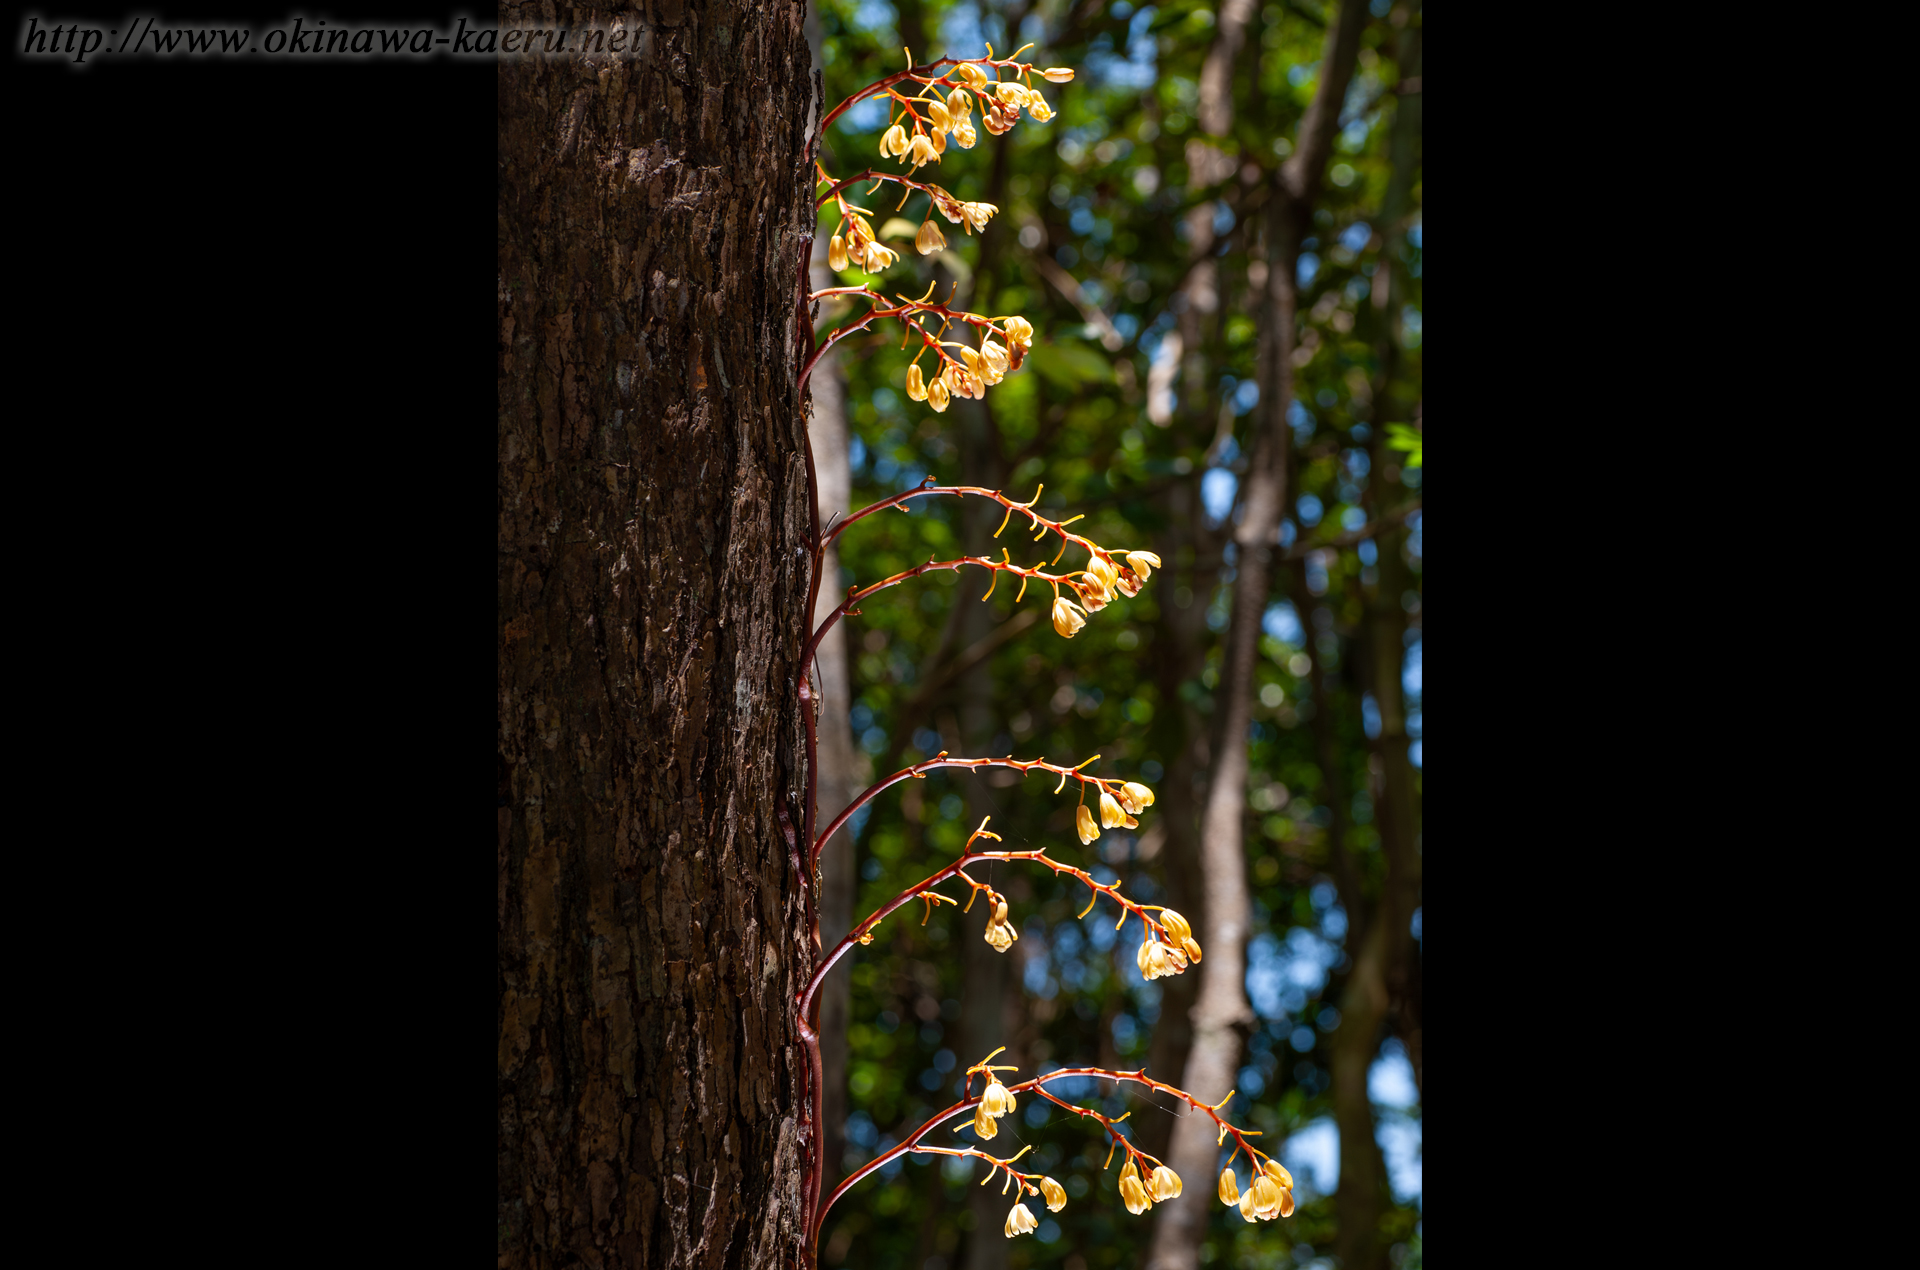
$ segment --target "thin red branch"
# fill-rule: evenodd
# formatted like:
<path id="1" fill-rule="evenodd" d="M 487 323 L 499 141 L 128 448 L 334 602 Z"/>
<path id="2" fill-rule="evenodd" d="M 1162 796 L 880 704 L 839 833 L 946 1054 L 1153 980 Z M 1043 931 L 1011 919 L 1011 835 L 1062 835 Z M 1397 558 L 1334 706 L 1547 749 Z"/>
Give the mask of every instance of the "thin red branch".
<path id="1" fill-rule="evenodd" d="M 1058 1069 L 1021 1083 L 1007 1086 L 1009 1092 L 1037 1091 L 1046 1083 L 1071 1077 L 1082 1076 L 1136 1083 L 1181 1099 L 1194 1109 L 1205 1113 L 1253 1159 L 1270 1158 L 1246 1141 L 1247 1137 L 1258 1135 L 1258 1131 L 1242 1131 L 1224 1120 L 1216 1108 L 1175 1087 L 1146 1077 L 1143 1068 L 1133 1072 L 1122 1072 L 1092 1067 Z M 938 1126 L 976 1107 L 982 1099 L 970 1096 L 928 1120 L 899 1144 L 850 1174 L 819 1207 L 815 1215 L 814 1232 L 816 1239 L 826 1214 L 840 1197 L 866 1177 L 892 1160 L 912 1151 L 925 1150 L 920 1140 Z"/>

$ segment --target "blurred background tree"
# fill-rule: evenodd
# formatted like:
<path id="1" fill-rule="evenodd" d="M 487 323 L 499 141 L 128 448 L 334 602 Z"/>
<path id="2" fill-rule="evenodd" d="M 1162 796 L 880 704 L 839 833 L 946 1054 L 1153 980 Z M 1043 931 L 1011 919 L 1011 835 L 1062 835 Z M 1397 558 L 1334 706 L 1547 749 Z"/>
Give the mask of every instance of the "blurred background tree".
<path id="1" fill-rule="evenodd" d="M 829 106 L 906 63 L 1037 44 L 1037 62 L 1078 68 L 1072 84 L 1045 86 L 1056 117 L 945 155 L 929 180 L 1002 208 L 985 231 L 923 258 L 910 245 L 924 196 L 905 207 L 896 264 L 876 285 L 919 296 L 931 281 L 974 312 L 1027 315 L 1039 333 L 1025 371 L 940 415 L 906 397 L 898 331 L 851 337 L 813 379 L 824 513 L 862 506 L 932 477 L 1041 497 L 1050 514 L 1082 512 L 1096 541 L 1155 550 L 1166 564 L 1138 598 L 1113 605 L 1066 646 L 1045 624 L 1045 598 L 988 588 L 981 570 L 934 574 L 871 603 L 823 650 L 822 822 L 875 777 L 938 752 L 1081 761 L 1160 791 L 1153 816 L 1081 848 L 1071 830 L 1072 804 L 1007 771 L 936 773 L 876 799 L 827 853 L 823 938 L 950 859 L 985 814 L 1011 850 L 1040 845 L 1191 916 L 1211 968 L 1147 984 L 1099 912 L 1082 922 L 1071 887 L 1030 871 L 996 876 L 1023 937 L 1004 958 L 983 945 L 979 914 L 887 923 L 826 999 L 830 1185 L 954 1099 L 959 1070 L 1002 1043 L 1024 1074 L 1076 1064 L 1137 1068 L 1213 1097 L 1188 1079 L 1210 1044 L 1241 1094 L 1231 1109 L 1283 1146 L 1305 1202 L 1291 1220 L 1251 1225 L 1215 1202 L 1127 1215 L 1098 1136 L 1034 1098 L 1004 1128 L 1079 1199 L 1018 1241 L 1001 1236 L 1006 1200 L 968 1184 L 978 1164 L 911 1156 L 864 1182 L 835 1207 L 823 1232 L 821 1265 L 952 1270 L 1208 1265 L 1417 1267 L 1421 1256 L 1421 329 L 1420 5 L 1405 0 L 1189 3 L 816 0 L 817 44 Z M 869 519 L 839 542 L 841 586 L 986 545 L 999 517 L 948 498 Z M 876 163 L 885 107 L 862 104 L 829 131 L 822 158 L 839 177 Z M 1062 1097 L 1101 1100 L 1154 1153 L 1169 1151 L 1177 1118 L 1148 1099 L 1091 1083 Z M 855 191 L 885 238 L 898 193 Z M 1212 1175 L 1184 1170 L 1186 1199 L 1209 1200 Z M 1232 658 L 1237 591 L 1248 657 Z M 822 335 L 853 309 L 821 309 Z"/>

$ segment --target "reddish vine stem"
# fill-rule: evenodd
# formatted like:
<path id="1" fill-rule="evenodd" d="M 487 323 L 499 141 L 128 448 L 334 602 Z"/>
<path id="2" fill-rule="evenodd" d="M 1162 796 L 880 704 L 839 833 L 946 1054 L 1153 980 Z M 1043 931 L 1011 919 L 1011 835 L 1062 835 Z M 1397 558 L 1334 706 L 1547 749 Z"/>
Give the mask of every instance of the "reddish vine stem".
<path id="1" fill-rule="evenodd" d="M 977 890 L 990 889 L 963 874 L 965 866 L 978 861 L 1029 861 L 1047 865 L 1057 874 L 1070 873 L 1090 888 L 1096 896 L 1105 895 L 1123 907 L 1122 925 L 1127 914 L 1136 915 L 1166 939 L 1166 929 L 1155 919 L 1148 916 L 1148 910 L 1164 908 L 1160 905 L 1141 904 L 1119 894 L 1118 885 L 1101 883 L 1084 870 L 1052 859 L 1042 850 L 1014 852 L 991 851 L 975 852 L 969 850 L 940 871 L 901 892 L 852 929 L 821 962 L 799 999 L 802 1015 L 810 1017 L 819 987 L 838 960 L 888 916 L 943 881 L 959 876 Z"/>
<path id="2" fill-rule="evenodd" d="M 980 758 L 974 759 L 948 758 L 944 751 L 939 755 L 899 771 L 871 786 L 854 800 L 818 837 L 812 847 L 812 856 L 816 859 L 825 842 L 846 822 L 857 809 L 892 785 L 909 778 L 917 778 L 927 771 L 944 767 L 1006 767 L 1026 772 L 1037 768 L 1062 775 L 1062 782 L 1068 777 L 1105 789 L 1117 788 L 1123 782 L 1081 775 L 1078 768 L 1068 768 L 1048 763 L 1043 759 L 1028 760 Z"/>
<path id="3" fill-rule="evenodd" d="M 909 79 L 930 83 L 937 79 L 944 79 L 944 74 L 933 74 L 942 67 L 961 65 L 964 61 L 997 68 L 1016 67 L 1023 71 L 1031 71 L 1033 65 L 1010 59 L 975 58 L 959 59 L 947 57 L 896 73 L 868 86 L 842 102 L 822 118 L 816 130 L 816 136 L 823 137 L 826 130 L 841 114 L 861 100 L 889 90 L 896 84 Z"/>
<path id="4" fill-rule="evenodd" d="M 1046 1083 L 1071 1077 L 1088 1076 L 1120 1082 L 1131 1082 L 1177 1097 L 1195 1110 L 1208 1114 L 1223 1131 L 1223 1136 L 1230 1134 L 1251 1159 L 1270 1158 L 1246 1141 L 1246 1137 L 1259 1136 L 1259 1131 L 1242 1131 L 1220 1117 L 1217 1107 L 1202 1102 L 1185 1091 L 1144 1076 L 1144 1067 L 1134 1072 L 1112 1071 L 1095 1067 L 1060 1068 L 1021 1083 L 1006 1086 L 1008 1092 L 1038 1091 Z M 975 1108 L 981 1101 L 980 1097 L 969 1096 L 925 1122 L 897 1146 L 883 1153 L 848 1176 L 820 1206 L 815 1214 L 813 1234 L 816 1239 L 827 1213 L 835 1202 L 856 1184 L 892 1160 L 912 1151 L 923 1150 L 920 1140 L 929 1132 L 957 1116 Z"/>
<path id="5" fill-rule="evenodd" d="M 795 850 L 792 863 L 805 871 L 797 880 L 802 890 L 815 959 L 819 957 L 819 932 L 812 908 L 811 882 L 821 845 L 847 820 L 844 813 L 817 843 L 814 838 L 817 803 L 817 735 L 811 678 L 813 661 L 821 636 L 850 606 L 852 599 L 840 605 L 806 644 L 796 693 L 804 720 L 806 773 L 802 825 L 808 848 L 803 862 Z M 811 1092 L 810 1138 L 806 1144 L 807 1166 L 806 1197 L 809 1212 L 825 1213 L 819 1202 L 822 1168 L 823 1069 L 816 1022 L 811 1013 L 818 981 L 816 976 L 797 1019 L 798 1029 L 808 1049 Z M 927 85 L 946 79 L 943 69 L 970 61 L 994 67 L 996 80 L 1002 67 L 1015 67 L 1017 73 L 1031 74 L 1033 66 L 1010 59 L 958 59 L 947 57 L 891 75 L 851 96 L 821 118 L 808 144 L 809 163 L 831 123 L 858 101 L 884 92 L 899 99 L 892 86 L 911 79 Z M 827 542 L 822 536 L 818 508 L 818 482 L 810 436 L 803 436 L 807 462 L 807 481 L 810 510 L 810 573 L 805 620 L 812 622 Z M 922 306 L 909 305 L 891 314 L 877 308 L 852 325 L 835 331 L 808 356 L 796 380 L 796 394 L 801 393 L 822 356 L 845 336 L 867 328 L 877 316 L 895 316 Z M 809 252 L 803 249 L 799 258 L 796 343 L 804 340 L 811 323 L 807 315 Z M 808 1229 L 807 1250 L 810 1262 L 817 1257 L 818 1220 Z M 782 806 L 780 820 L 791 847 L 794 835 L 791 819 Z M 870 175 L 881 175 L 870 172 L 834 186 L 827 197 Z M 923 184 L 888 174 L 888 178 L 925 190 Z M 943 358 L 945 353 L 922 329 L 921 334 Z"/>
<path id="6" fill-rule="evenodd" d="M 886 181 L 903 185 L 932 195 L 928 185 L 897 174 L 882 172 L 876 169 L 870 168 L 857 175 L 836 183 L 831 182 L 831 178 L 824 178 L 833 186 L 816 200 L 817 208 L 850 186 L 866 180 Z"/>

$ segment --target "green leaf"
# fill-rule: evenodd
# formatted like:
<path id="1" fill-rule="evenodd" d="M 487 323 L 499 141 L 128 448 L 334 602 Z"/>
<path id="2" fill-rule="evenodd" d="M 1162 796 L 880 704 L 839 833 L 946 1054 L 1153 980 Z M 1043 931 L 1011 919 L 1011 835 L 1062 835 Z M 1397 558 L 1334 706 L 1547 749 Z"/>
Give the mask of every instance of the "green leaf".
<path id="1" fill-rule="evenodd" d="M 1389 448 L 1408 452 L 1409 457 L 1405 465 L 1410 468 L 1423 466 L 1422 459 L 1423 434 L 1403 423 L 1387 423 L 1385 427 L 1388 439 L 1387 444 Z"/>
<path id="2" fill-rule="evenodd" d="M 1085 345 L 1049 341 L 1035 344 L 1026 359 L 1027 363 L 1049 382 L 1069 392 L 1086 383 L 1114 383 L 1114 373 L 1107 358 Z"/>

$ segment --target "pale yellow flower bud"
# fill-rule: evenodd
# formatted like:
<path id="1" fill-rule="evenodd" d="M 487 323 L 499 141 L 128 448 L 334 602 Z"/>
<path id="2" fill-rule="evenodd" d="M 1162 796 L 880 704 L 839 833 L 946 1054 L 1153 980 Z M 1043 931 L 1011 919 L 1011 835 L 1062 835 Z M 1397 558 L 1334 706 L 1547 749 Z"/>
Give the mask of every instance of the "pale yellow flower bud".
<path id="1" fill-rule="evenodd" d="M 972 107 L 972 95 L 965 87 L 955 87 L 947 97 L 945 107 L 951 122 L 949 126 L 956 128 L 970 118 Z"/>
<path id="2" fill-rule="evenodd" d="M 1180 942 L 1191 938 L 1192 934 L 1190 923 L 1180 914 L 1170 909 L 1164 909 L 1159 916 L 1160 923 L 1175 942 Z M 1147 801 L 1152 801 L 1150 796 Z"/>
<path id="3" fill-rule="evenodd" d="M 988 222 L 999 210 L 997 205 L 981 202 L 969 202 L 962 205 L 962 211 L 969 233 L 979 230 L 984 230 Z"/>
<path id="4" fill-rule="evenodd" d="M 954 121 L 951 114 L 945 104 L 940 102 L 935 102 L 928 106 L 928 112 L 937 131 L 947 131 L 951 129 Z"/>
<path id="5" fill-rule="evenodd" d="M 927 388 L 927 403 L 937 412 L 943 412 L 947 409 L 950 402 L 950 391 L 945 383 L 940 379 L 935 379 Z"/>
<path id="6" fill-rule="evenodd" d="M 1136 1167 L 1130 1159 L 1119 1178 L 1119 1192 L 1130 1213 L 1137 1215 L 1151 1209 L 1152 1201 L 1143 1185 Z"/>
<path id="7" fill-rule="evenodd" d="M 963 204 L 940 186 L 930 183 L 927 188 L 936 209 L 952 223 L 958 224 L 963 221 Z"/>
<path id="8" fill-rule="evenodd" d="M 1202 961 L 1202 950 L 1197 941 L 1191 938 L 1187 938 L 1180 941 L 1182 950 L 1186 955 L 1190 963 L 1196 964 Z"/>
<path id="9" fill-rule="evenodd" d="M 831 270 L 838 272 L 846 270 L 849 266 L 849 259 L 845 242 L 841 235 L 835 234 L 830 238 L 828 257 L 828 262 Z"/>
<path id="10" fill-rule="evenodd" d="M 982 1097 L 982 1104 L 987 1110 L 989 1114 L 996 1117 L 1010 1114 L 1016 1109 L 1017 1101 L 1014 1095 L 995 1076 L 991 1076 Z M 997 920 L 1004 921 L 1005 905 L 1003 901 Z"/>
<path id="11" fill-rule="evenodd" d="M 902 125 L 896 123 L 884 133 L 880 145 L 880 153 L 886 157 L 896 157 L 906 154 L 909 148 L 906 131 Z"/>
<path id="12" fill-rule="evenodd" d="M 1154 1200 L 1163 1202 L 1178 1197 L 1182 1190 L 1182 1182 L 1178 1175 L 1169 1167 L 1163 1164 L 1153 1170 L 1150 1180 L 1150 1187 Z"/>
<path id="13" fill-rule="evenodd" d="M 984 122 L 989 132 L 995 135 L 1002 135 L 1011 130 L 1017 121 L 1017 111 L 1008 109 L 1005 105 L 996 103 L 984 114 Z"/>
<path id="14" fill-rule="evenodd" d="M 998 83 L 995 88 L 995 92 L 1000 102 L 1017 110 L 1027 102 L 1027 90 L 1017 82 L 1008 81 Z"/>
<path id="15" fill-rule="evenodd" d="M 1003 326 L 1011 343 L 1024 345 L 1030 344 L 1034 333 L 1034 328 L 1024 317 L 1013 316 L 1006 319 Z"/>
<path id="16" fill-rule="evenodd" d="M 982 363 L 981 355 L 971 347 L 962 347 L 960 352 L 968 370 L 973 373 L 977 374 Z"/>
<path id="17" fill-rule="evenodd" d="M 909 398 L 916 401 L 925 401 L 928 397 L 928 391 L 925 385 L 923 373 L 919 365 L 916 363 L 909 366 L 907 370 L 905 387 Z"/>
<path id="18" fill-rule="evenodd" d="M 1066 638 L 1070 638 L 1086 625 L 1081 608 L 1063 596 L 1055 598 L 1051 613 L 1052 623 L 1057 633 Z M 1083 832 L 1083 841 L 1090 841 Z"/>
<path id="19" fill-rule="evenodd" d="M 866 245 L 864 266 L 867 272 L 879 273 L 890 267 L 897 258 L 894 252 L 875 241 Z"/>
<path id="20" fill-rule="evenodd" d="M 1141 588 L 1141 580 L 1128 568 L 1120 568 L 1118 579 L 1115 583 L 1115 588 L 1120 594 L 1130 598 L 1137 596 Z"/>
<path id="21" fill-rule="evenodd" d="M 1111 793 L 1103 789 L 1099 797 L 1102 828 L 1111 828 L 1123 825 L 1127 817 Z"/>
<path id="22" fill-rule="evenodd" d="M 1090 574 L 1099 578 L 1104 589 L 1112 589 L 1118 577 L 1118 569 L 1110 558 L 1096 552 L 1089 561 L 1087 568 Z"/>
<path id="23" fill-rule="evenodd" d="M 1271 1178 L 1263 1173 L 1254 1180 L 1251 1190 L 1252 1206 L 1256 1214 L 1263 1220 L 1271 1220 L 1279 1211 L 1281 1205 L 1282 1191 Z"/>
<path id="24" fill-rule="evenodd" d="M 1248 1190 L 1242 1193 L 1237 1203 L 1237 1207 L 1244 1220 L 1249 1223 L 1253 1223 L 1258 1220 L 1258 1216 L 1254 1209 L 1254 1191 L 1251 1185 Z"/>
<path id="25" fill-rule="evenodd" d="M 1049 1210 L 1057 1212 L 1064 1208 L 1067 1201 L 1067 1196 L 1061 1184 L 1051 1177 L 1042 1177 L 1039 1186 Z"/>
<path id="26" fill-rule="evenodd" d="M 1136 956 L 1136 962 L 1144 978 L 1150 980 L 1162 977 L 1169 977 L 1183 972 L 1187 967 L 1187 959 L 1183 951 L 1149 939 L 1142 942 Z"/>
<path id="27" fill-rule="evenodd" d="M 971 123 L 963 120 L 953 130 L 953 137 L 962 149 L 972 149 L 977 142 L 977 132 Z"/>
<path id="28" fill-rule="evenodd" d="M 1263 1171 L 1281 1188 L 1291 1190 L 1294 1186 L 1294 1181 L 1289 1171 L 1276 1160 L 1270 1158 L 1263 1167 Z"/>
<path id="29" fill-rule="evenodd" d="M 1088 613 L 1098 612 L 1109 604 L 1114 597 L 1102 587 L 1098 578 L 1091 574 L 1083 574 L 1086 583 L 1079 589 Z"/>
<path id="30" fill-rule="evenodd" d="M 991 1140 L 997 1133 L 997 1126 L 993 1117 L 986 1111 L 985 1106 L 977 1106 L 972 1125 L 977 1136 L 984 1140 Z"/>
<path id="31" fill-rule="evenodd" d="M 947 245 L 945 238 L 934 222 L 929 219 L 923 222 L 915 237 L 916 250 L 923 255 L 932 255 L 944 249 Z"/>
<path id="32" fill-rule="evenodd" d="M 1042 74 L 1046 80 L 1056 83 L 1067 83 L 1073 80 L 1075 72 L 1072 68 L 1059 67 L 1045 68 Z"/>
<path id="33" fill-rule="evenodd" d="M 1011 1238 L 1034 1231 L 1037 1227 L 1037 1221 L 1024 1203 L 1016 1203 L 1010 1212 L 1004 1228 L 1005 1236 Z"/>
<path id="34" fill-rule="evenodd" d="M 1098 838 L 1099 832 L 1091 812 L 1085 805 L 1081 804 L 1075 810 L 1076 831 L 1083 845 L 1090 844 Z M 1061 632 L 1066 635 L 1071 632 Z"/>
<path id="35" fill-rule="evenodd" d="M 1137 782 L 1128 782 L 1123 785 L 1118 798 L 1128 812 L 1136 815 L 1155 801 L 1154 793 L 1150 788 Z"/>
<path id="36" fill-rule="evenodd" d="M 1044 123 L 1050 121 L 1053 116 L 1053 111 L 1038 91 L 1030 91 L 1027 96 L 1026 103 L 1029 115 L 1036 121 Z"/>
<path id="37" fill-rule="evenodd" d="M 1230 1205 L 1238 1204 L 1240 1195 L 1235 1174 L 1230 1167 L 1222 1171 L 1218 1185 L 1218 1194 L 1223 1204 Z"/>
<path id="38" fill-rule="evenodd" d="M 1281 1202 L 1278 1209 L 1277 1215 L 1282 1218 L 1290 1217 L 1294 1213 L 1295 1203 L 1293 1193 L 1290 1189 L 1281 1189 Z"/>
<path id="39" fill-rule="evenodd" d="M 1007 373 L 1008 361 L 1006 348 L 989 338 L 984 340 L 981 349 L 981 354 L 987 365 L 1002 374 Z"/>
<path id="40" fill-rule="evenodd" d="M 1162 567 L 1160 558 L 1155 553 L 1144 551 L 1134 551 L 1125 553 L 1130 566 L 1143 582 L 1150 578 L 1152 569 Z"/>
<path id="41" fill-rule="evenodd" d="M 955 72 L 964 83 L 970 87 L 976 89 L 984 88 L 989 81 L 989 76 L 977 66 L 970 63 L 962 63 L 955 68 Z"/>
<path id="42" fill-rule="evenodd" d="M 923 133 L 916 133 L 911 142 L 909 160 L 912 167 L 917 168 L 929 162 L 935 161 L 939 156 L 931 140 Z"/>

